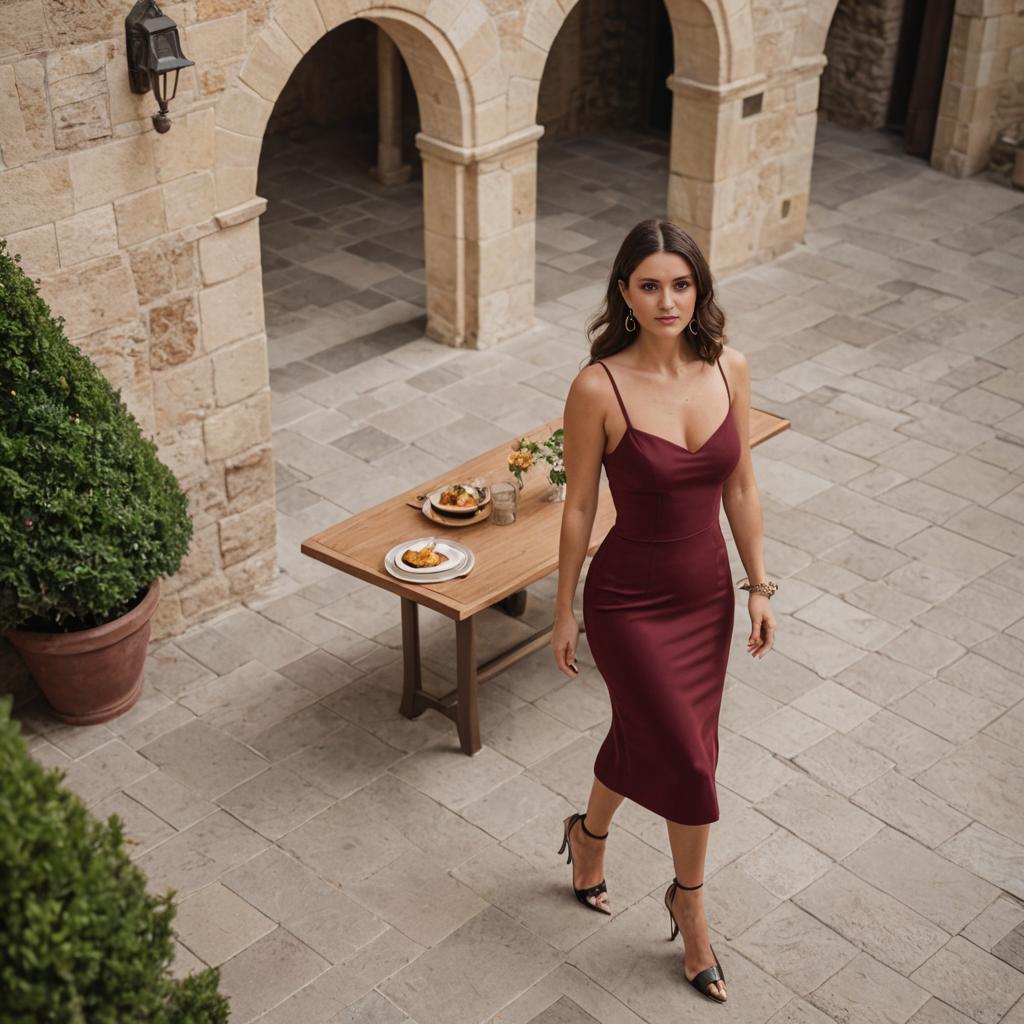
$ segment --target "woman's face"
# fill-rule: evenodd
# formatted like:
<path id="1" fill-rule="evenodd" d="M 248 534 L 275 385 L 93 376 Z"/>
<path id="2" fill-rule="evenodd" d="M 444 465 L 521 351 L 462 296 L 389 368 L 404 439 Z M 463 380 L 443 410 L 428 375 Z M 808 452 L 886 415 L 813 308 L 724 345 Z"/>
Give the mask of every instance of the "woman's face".
<path id="1" fill-rule="evenodd" d="M 618 282 L 624 300 L 631 309 L 639 328 L 654 334 L 677 335 L 687 327 L 693 315 L 697 298 L 697 290 L 692 266 L 682 256 L 671 252 L 659 252 L 650 255 L 640 262 L 631 275 L 628 283 Z"/>

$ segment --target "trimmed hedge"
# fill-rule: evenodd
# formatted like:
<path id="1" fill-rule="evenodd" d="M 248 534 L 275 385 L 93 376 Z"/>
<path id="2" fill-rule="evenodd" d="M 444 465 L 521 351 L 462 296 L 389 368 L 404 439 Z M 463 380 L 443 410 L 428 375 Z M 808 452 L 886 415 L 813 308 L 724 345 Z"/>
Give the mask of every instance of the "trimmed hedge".
<path id="1" fill-rule="evenodd" d="M 126 854 L 121 821 L 112 815 L 105 824 L 93 819 L 79 798 L 64 786 L 60 770 L 44 771 L 28 754 L 18 723 L 10 718 L 12 698 L 0 698 L 0 1024 L 226 1024 L 229 1012 L 227 1001 L 217 990 L 220 972 L 213 967 L 179 982 L 166 973 L 173 956 L 171 923 L 174 916 L 173 892 L 156 898 L 146 892 L 146 878 Z"/>
<path id="2" fill-rule="evenodd" d="M 56 318 L 0 238 L 0 627 L 65 631 L 98 625 L 116 618 L 139 602 L 154 579 L 177 571 L 192 539 L 192 524 L 185 495 L 170 469 L 158 461 L 157 450 L 97 366 L 65 337 L 63 317 Z"/>

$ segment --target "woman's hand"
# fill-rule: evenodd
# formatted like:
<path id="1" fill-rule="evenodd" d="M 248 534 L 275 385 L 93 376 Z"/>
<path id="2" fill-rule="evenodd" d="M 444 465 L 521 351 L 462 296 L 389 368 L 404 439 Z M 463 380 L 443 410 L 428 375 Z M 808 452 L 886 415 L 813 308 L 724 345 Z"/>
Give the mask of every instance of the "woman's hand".
<path id="1" fill-rule="evenodd" d="M 750 636 L 747 643 L 748 653 L 755 657 L 763 658 L 774 645 L 775 619 L 770 607 L 770 600 L 766 595 L 754 592 L 749 595 L 748 606 L 752 626 Z"/>
<path id="2" fill-rule="evenodd" d="M 552 639 L 552 646 L 556 663 L 561 672 L 571 678 L 577 678 L 579 671 L 575 661 L 576 651 L 579 632 L 579 626 L 574 615 L 570 611 L 556 614 Z"/>

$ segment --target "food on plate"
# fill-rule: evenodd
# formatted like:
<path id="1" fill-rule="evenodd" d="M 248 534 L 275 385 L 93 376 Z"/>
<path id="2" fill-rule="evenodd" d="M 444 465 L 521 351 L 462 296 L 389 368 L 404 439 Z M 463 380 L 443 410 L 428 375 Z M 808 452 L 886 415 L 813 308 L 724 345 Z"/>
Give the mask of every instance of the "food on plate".
<path id="1" fill-rule="evenodd" d="M 434 551 L 435 544 L 431 543 L 418 550 L 408 548 L 401 556 L 401 561 L 411 566 L 418 568 L 438 566 L 449 558 L 444 554 Z"/>
<path id="2" fill-rule="evenodd" d="M 439 505 L 444 506 L 451 506 L 468 509 L 476 507 L 478 503 L 477 497 L 461 484 L 455 484 L 442 491 L 439 497 Z"/>

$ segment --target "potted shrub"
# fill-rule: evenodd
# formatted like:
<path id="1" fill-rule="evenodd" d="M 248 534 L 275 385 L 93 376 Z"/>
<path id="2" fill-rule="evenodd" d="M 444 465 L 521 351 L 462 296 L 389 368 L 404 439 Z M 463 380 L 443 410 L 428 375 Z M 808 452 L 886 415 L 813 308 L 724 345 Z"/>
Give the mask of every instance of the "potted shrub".
<path id="1" fill-rule="evenodd" d="M 4 1022 L 130 1022 L 144 1024 L 222 1024 L 228 1020 L 228 1002 L 218 991 L 219 971 L 212 967 L 178 982 L 166 973 L 173 957 L 173 892 L 154 897 L 146 892 L 146 878 L 125 851 L 122 824 L 115 815 L 102 824 L 91 816 L 80 799 L 64 786 L 59 769 L 45 771 L 29 756 L 17 723 L 10 718 L 11 697 L 0 698 L 0 990 L 3 994 L 0 1017 Z"/>
<path id="2" fill-rule="evenodd" d="M 63 318 L 56 318 L 0 239 L 0 628 L 19 652 L 59 719 L 79 725 L 108 720 L 130 708 L 140 695 L 150 620 L 158 602 L 160 576 L 177 571 L 193 534 L 185 494 L 115 390 L 91 360 L 65 338 Z"/>

